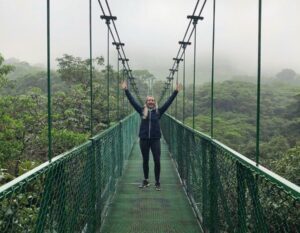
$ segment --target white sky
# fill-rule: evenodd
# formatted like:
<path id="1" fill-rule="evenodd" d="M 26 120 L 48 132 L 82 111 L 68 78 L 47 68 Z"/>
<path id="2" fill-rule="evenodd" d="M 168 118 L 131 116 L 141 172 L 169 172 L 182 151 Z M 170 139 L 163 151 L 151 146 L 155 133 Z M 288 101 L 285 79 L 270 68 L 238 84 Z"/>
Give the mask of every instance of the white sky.
<path id="1" fill-rule="evenodd" d="M 172 64 L 172 59 L 177 53 L 179 47 L 177 42 L 182 39 L 188 23 L 186 16 L 191 14 L 197 0 L 109 0 L 112 13 L 118 17 L 116 23 L 121 39 L 125 44 L 125 51 L 130 60 L 131 69 L 147 69 L 160 78 L 164 78 L 169 74 L 168 70 Z M 216 41 L 216 69 L 230 68 L 233 73 L 255 75 L 257 67 L 257 27 L 258 1 L 248 0 L 216 0 L 217 4 Z M 46 64 L 46 0 L 0 0 L 0 52 L 6 59 L 13 57 L 27 61 L 32 64 L 39 63 Z M 285 68 L 291 68 L 300 74 L 300 0 L 263 0 L 262 65 L 263 72 L 267 74 L 274 74 Z M 55 58 L 59 57 L 66 53 L 87 58 L 89 54 L 89 0 L 51 0 L 51 57 L 53 69 L 55 66 Z M 197 67 L 200 72 L 209 69 L 211 62 L 210 54 L 211 50 L 212 0 L 208 0 L 202 15 L 206 18 L 197 25 Z M 99 17 L 101 13 L 97 0 L 92 0 L 93 8 L 93 56 L 103 55 L 106 59 L 106 25 Z M 187 52 L 187 62 L 188 72 L 192 73 L 192 46 Z M 111 62 L 115 67 L 116 63 L 115 50 L 111 45 Z"/>

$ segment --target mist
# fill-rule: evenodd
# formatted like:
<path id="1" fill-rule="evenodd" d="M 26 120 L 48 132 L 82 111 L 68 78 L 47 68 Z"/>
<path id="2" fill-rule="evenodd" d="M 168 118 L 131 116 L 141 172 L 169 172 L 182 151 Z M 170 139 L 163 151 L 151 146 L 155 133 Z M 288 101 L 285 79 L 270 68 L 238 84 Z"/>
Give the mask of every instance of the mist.
<path id="1" fill-rule="evenodd" d="M 191 14 L 197 1 L 193 0 L 143 0 L 129 0 L 125 1 L 109 0 L 112 14 L 118 17 L 116 23 L 121 40 L 125 43 L 125 52 L 130 61 L 130 65 L 132 70 L 146 69 L 155 75 L 157 79 L 163 79 L 169 75 L 169 70 L 173 64 L 172 58 L 176 56 L 179 47 L 178 41 L 182 40 L 188 23 L 187 16 Z M 236 75 L 245 75 L 256 76 L 257 70 L 258 12 L 258 1 L 227 0 L 227 1 L 216 1 L 216 29 L 215 58 L 216 80 L 221 80 Z M 14 57 L 32 64 L 46 64 L 47 59 L 46 8 L 46 1 L 34 0 L 0 0 L 0 26 L 1 30 L 0 45 L 0 53 L 7 59 Z M 300 74 L 300 62 L 299 58 L 300 50 L 300 17 L 298 13 L 300 9 L 300 2 L 296 0 L 274 0 L 272 1 L 263 1 L 262 26 L 262 74 L 266 77 L 271 77 L 285 68 L 289 68 Z M 66 54 L 89 58 L 89 2 L 80 0 L 51 0 L 51 68 L 56 69 L 56 58 Z M 211 69 L 212 23 L 212 0 L 208 0 L 202 14 L 205 19 L 197 24 L 197 53 L 196 62 L 198 83 L 209 80 Z M 107 28 L 104 21 L 100 19 L 101 11 L 97 0 L 92 1 L 93 58 L 102 55 L 106 60 L 107 46 Z M 187 78 L 191 81 L 193 70 L 193 38 L 192 45 L 187 49 L 186 66 Z M 117 63 L 116 49 L 110 44 L 110 62 L 115 68 Z M 200 1 L 201 6 L 204 1 Z"/>

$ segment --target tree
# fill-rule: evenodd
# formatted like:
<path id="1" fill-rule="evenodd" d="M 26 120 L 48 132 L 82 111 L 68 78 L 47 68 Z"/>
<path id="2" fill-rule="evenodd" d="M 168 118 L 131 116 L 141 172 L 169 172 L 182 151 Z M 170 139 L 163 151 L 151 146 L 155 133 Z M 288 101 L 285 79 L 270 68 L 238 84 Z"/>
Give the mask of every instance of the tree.
<path id="1" fill-rule="evenodd" d="M 2 56 L 0 52 L 0 89 L 6 85 L 8 80 L 5 77 L 6 75 L 14 69 L 14 67 L 10 65 L 5 65 L 3 64 L 4 60 L 3 56 Z"/>
<path id="2" fill-rule="evenodd" d="M 17 176 L 19 171 L 19 162 L 24 159 L 29 159 L 33 160 L 37 159 L 42 161 L 45 154 L 43 147 L 39 141 L 42 130 L 47 127 L 46 108 L 46 98 L 42 94 L 40 89 L 35 88 L 27 92 L 26 95 L 3 97 L 1 103 L 2 114 L 0 114 L 0 128 L 3 127 L 2 142 L 10 145 L 5 146 L 0 146 L 0 150 L 7 150 L 3 162 L 7 162 L 5 167 L 9 169 L 11 173 Z"/>
<path id="3" fill-rule="evenodd" d="M 64 54 L 62 58 L 57 58 L 58 64 L 58 72 L 61 76 L 62 80 L 63 80 L 70 85 L 73 84 L 83 84 L 86 88 L 88 85 L 89 81 L 90 63 L 90 59 L 83 59 L 79 57 L 75 57 L 71 55 L 65 54 Z M 100 66 L 103 65 L 104 61 L 103 57 L 98 57 L 94 59 L 92 59 L 92 62 L 96 62 L 96 64 Z"/>
<path id="4" fill-rule="evenodd" d="M 281 158 L 272 162 L 272 169 L 277 173 L 281 175 L 292 182 L 298 185 L 300 185 L 300 148 L 299 144 L 293 148 L 289 149 Z"/>
<path id="5" fill-rule="evenodd" d="M 277 80 L 280 81 L 292 81 L 296 79 L 296 72 L 294 70 L 290 69 L 283 69 L 283 70 L 279 72 L 276 76 Z"/>

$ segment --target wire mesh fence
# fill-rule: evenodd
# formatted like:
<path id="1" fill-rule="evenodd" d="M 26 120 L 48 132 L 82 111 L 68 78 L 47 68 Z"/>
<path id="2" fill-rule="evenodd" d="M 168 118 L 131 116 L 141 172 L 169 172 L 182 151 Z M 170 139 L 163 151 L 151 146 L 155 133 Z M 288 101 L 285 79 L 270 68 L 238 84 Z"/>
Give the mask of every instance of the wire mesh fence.
<path id="1" fill-rule="evenodd" d="M 203 226 L 204 232 L 300 232 L 300 188 L 296 185 L 286 180 L 261 166 L 257 166 L 254 162 L 219 142 L 184 125 L 170 116 L 164 116 L 162 119 L 162 130 L 165 138 L 169 146 L 170 151 L 176 163 L 177 168 L 189 197 Z"/>
<path id="2" fill-rule="evenodd" d="M 139 118 L 137 114 L 133 114 L 76 148 L 54 158 L 51 163 L 47 162 L 29 172 L 6 184 L 0 188 L 0 232 L 14 232 L 12 233 L 24 232 L 95 232 L 101 225 L 106 209 L 107 204 L 112 196 L 114 192 L 117 180 L 122 173 L 125 162 L 129 155 L 133 144 L 137 136 L 137 130 Z"/>

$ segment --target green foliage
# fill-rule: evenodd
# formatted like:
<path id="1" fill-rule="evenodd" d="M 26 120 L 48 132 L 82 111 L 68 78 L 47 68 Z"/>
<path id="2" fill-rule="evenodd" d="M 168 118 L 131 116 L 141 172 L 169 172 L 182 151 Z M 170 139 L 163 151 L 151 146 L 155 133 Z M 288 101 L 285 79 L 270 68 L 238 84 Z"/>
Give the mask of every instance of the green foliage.
<path id="1" fill-rule="evenodd" d="M 0 185 L 7 183 L 14 179 L 16 177 L 12 176 L 10 173 L 8 173 L 6 169 L 0 169 Z"/>
<path id="2" fill-rule="evenodd" d="M 47 100 L 46 96 L 47 76 L 43 68 L 33 67 L 25 62 L 14 61 L 15 70 L 9 74 L 6 80 L 6 86 L 2 88 L 0 100 L 0 165 L 10 173 L 16 176 L 21 173 L 21 165 L 23 161 L 45 161 L 47 157 Z M 89 81 L 90 60 L 65 54 L 58 59 L 58 72 L 51 72 L 52 86 L 52 100 L 53 150 L 56 155 L 79 144 L 89 137 L 90 129 L 90 98 Z M 214 134 L 215 138 L 252 159 L 255 157 L 256 117 L 256 84 L 239 80 L 247 80 L 251 78 L 241 76 L 232 81 L 226 81 L 215 84 L 214 117 Z M 272 82 L 262 85 L 261 104 L 261 160 L 264 165 L 271 168 L 270 163 L 282 157 L 288 149 L 295 146 L 300 137 L 300 117 L 300 99 L 299 94 L 300 90 L 298 86 Z M 100 70 L 104 63 L 104 59 L 100 56 L 92 60 L 93 66 L 93 117 L 94 132 L 98 132 L 108 127 L 107 114 L 108 109 L 107 100 L 107 69 Z M 205 133 L 210 134 L 211 91 L 210 82 L 196 88 L 196 128 Z M 117 108 L 120 104 L 121 117 L 126 115 L 127 104 L 123 92 L 119 91 L 120 97 L 119 104 L 117 100 L 119 81 L 123 79 L 121 70 L 118 82 L 118 73 L 110 66 L 110 81 L 109 98 L 110 122 L 117 122 Z M 149 94 L 149 80 L 155 77 L 146 70 L 135 70 L 133 74 L 142 98 Z M 191 125 L 192 117 L 192 86 L 186 86 L 185 114 L 186 122 Z M 158 100 L 164 87 L 164 81 L 156 81 L 153 85 L 153 94 Z M 177 97 L 178 107 L 178 118 L 182 120 L 182 92 Z M 0 63 L 1 74 L 7 74 L 12 69 L 2 65 L 3 57 Z M 286 76 L 289 72 L 283 71 L 276 76 L 278 77 Z M 175 113 L 175 102 L 168 112 Z M 299 77 L 290 72 L 290 76 Z"/>
<path id="3" fill-rule="evenodd" d="M 8 97 L 4 98 L 0 98 L 0 167 L 2 168 L 5 161 L 16 158 L 19 154 L 23 147 L 21 141 L 17 139 L 22 135 L 22 131 L 24 130 L 24 126 L 22 122 L 18 119 L 14 118 L 13 104 L 15 101 L 15 97 Z"/>
<path id="4" fill-rule="evenodd" d="M 8 61 L 17 68 L 11 73 L 7 80 L 7 85 L 1 89 L 0 102 L 0 169 L 6 174 L 2 181 L 5 182 L 22 174 L 42 162 L 48 160 L 48 139 L 47 82 L 47 73 L 40 68 L 30 66 L 28 63 L 15 60 Z M 59 64 L 58 72 L 51 71 L 52 89 L 52 125 L 53 157 L 84 142 L 90 137 L 90 112 L 91 108 L 89 80 L 90 59 L 77 58 L 66 54 L 62 57 L 58 58 Z M 102 57 L 93 58 L 93 110 L 94 116 L 93 120 L 94 128 L 94 132 L 99 132 L 109 126 L 107 119 L 107 69 L 99 70 L 103 65 L 104 61 Z M 110 103 L 110 123 L 118 121 L 117 114 L 117 95 L 119 87 L 118 76 L 117 72 L 110 67 L 110 93 L 109 97 Z M 150 75 L 149 71 L 137 71 L 135 80 L 137 84 L 147 91 L 147 85 L 143 79 L 144 76 Z M 130 111 L 125 111 L 126 103 L 124 93 L 120 90 L 120 97 L 119 104 L 122 118 Z"/>
<path id="5" fill-rule="evenodd" d="M 58 73 L 60 74 L 63 81 L 70 85 L 72 84 L 76 84 L 80 83 L 85 85 L 86 86 L 87 86 L 89 82 L 90 64 L 90 59 L 87 59 L 83 60 L 82 58 L 78 57 L 73 57 L 72 55 L 64 54 L 62 58 L 57 58 L 58 64 Z M 104 61 L 103 57 L 98 57 L 91 62 L 95 62 L 94 61 L 99 65 L 103 65 Z"/>
<path id="6" fill-rule="evenodd" d="M 21 161 L 19 165 L 19 174 L 18 174 L 19 176 L 31 170 L 39 165 L 40 163 L 39 161 L 29 160 L 23 160 L 25 161 Z"/>
<path id="7" fill-rule="evenodd" d="M 299 185 L 300 183 L 300 175 L 299 177 L 300 171 L 300 165 L 299 167 L 300 161 L 300 146 L 298 145 L 295 147 L 290 149 L 280 158 L 272 162 L 272 167 L 274 171 L 275 172 L 282 175 L 287 179 Z"/>
<path id="8" fill-rule="evenodd" d="M 5 60 L 5 63 L 9 65 L 12 65 L 14 68 L 13 72 L 10 72 L 7 76 L 8 80 L 13 81 L 18 80 L 24 76 L 25 75 L 29 74 L 33 74 L 39 73 L 46 70 L 46 68 L 42 65 L 36 66 L 38 65 L 31 65 L 27 62 L 18 60 L 19 59 L 12 58 L 11 59 Z"/>
<path id="9" fill-rule="evenodd" d="M 276 77 L 275 81 L 284 83 L 295 84 L 300 84 L 300 79 L 299 75 L 297 78 L 297 74 L 294 70 L 290 69 L 283 69 L 283 70 L 279 72 L 276 76 Z"/>
<path id="10" fill-rule="evenodd" d="M 76 146 L 81 144 L 86 141 L 89 137 L 89 135 L 87 134 L 80 133 L 71 131 L 66 129 L 62 129 L 58 130 L 59 129 L 53 129 L 52 135 L 53 139 L 53 153 L 56 155 L 60 154 Z M 47 144 L 47 133 L 46 129 L 43 133 L 42 138 L 42 140 L 46 146 Z"/>
<path id="11" fill-rule="evenodd" d="M 6 85 L 8 81 L 6 77 L 5 76 L 14 69 L 14 67 L 10 65 L 5 65 L 3 64 L 4 60 L 3 56 L 2 56 L 0 52 L 0 89 Z"/>
<path id="12" fill-rule="evenodd" d="M 286 84 L 282 85 L 276 84 L 264 84 L 261 88 L 260 143 L 260 162 L 265 166 L 272 170 L 273 168 L 272 162 L 278 160 L 287 152 L 289 148 L 295 147 L 300 138 L 300 98 L 298 93 L 300 93 L 300 87 Z M 223 81 L 225 82 L 215 84 L 214 118 L 214 137 L 218 140 L 230 147 L 252 159 L 255 159 L 256 153 L 256 85 L 252 83 L 237 81 Z M 210 110 L 210 83 L 196 87 L 196 94 L 195 125 L 196 129 L 210 135 L 210 129 L 211 123 Z M 185 122 L 192 127 L 192 88 L 188 86 L 186 94 L 185 115 L 186 117 Z M 178 105 L 179 119 L 182 117 L 182 101 L 180 96 Z M 294 168 L 299 167 L 300 163 L 288 164 Z M 292 182 L 298 182 L 298 179 L 293 178 Z M 285 159 L 282 163 L 287 162 Z M 284 173 L 281 174 L 285 177 Z"/>

